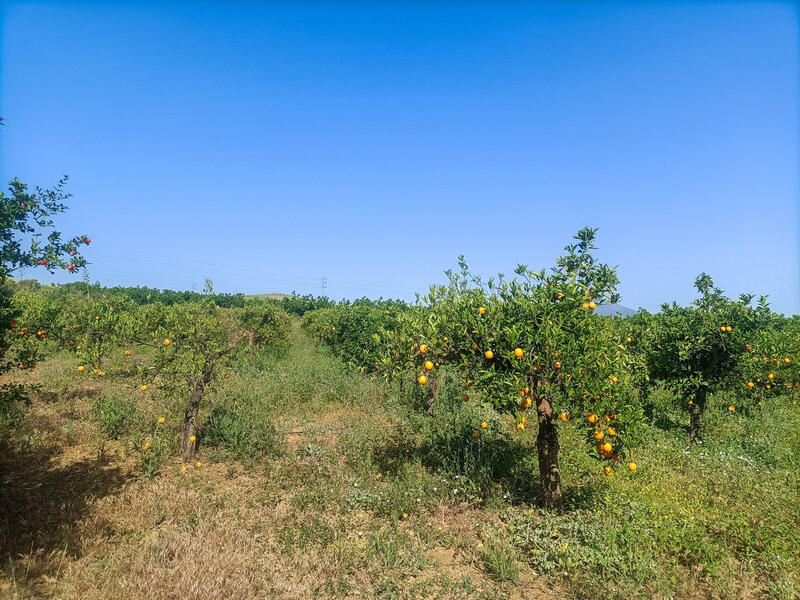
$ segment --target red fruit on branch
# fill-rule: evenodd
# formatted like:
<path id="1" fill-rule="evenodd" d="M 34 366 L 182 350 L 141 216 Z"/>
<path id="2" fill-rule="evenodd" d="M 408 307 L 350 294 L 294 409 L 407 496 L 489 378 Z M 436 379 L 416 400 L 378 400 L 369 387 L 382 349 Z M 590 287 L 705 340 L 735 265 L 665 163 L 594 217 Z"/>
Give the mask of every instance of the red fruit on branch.
<path id="1" fill-rule="evenodd" d="M 47 261 L 43 259 L 41 260 L 39 260 L 38 263 L 43 266 L 47 264 Z"/>

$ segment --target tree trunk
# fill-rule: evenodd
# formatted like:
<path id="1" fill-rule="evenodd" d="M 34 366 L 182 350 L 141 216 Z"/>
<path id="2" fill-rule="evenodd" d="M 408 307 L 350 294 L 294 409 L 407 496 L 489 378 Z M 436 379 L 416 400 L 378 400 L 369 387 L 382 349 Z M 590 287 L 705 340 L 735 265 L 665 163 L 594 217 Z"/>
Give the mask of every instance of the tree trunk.
<path id="1" fill-rule="evenodd" d="M 188 396 L 186 405 L 181 447 L 182 456 L 185 461 L 193 459 L 196 447 L 197 422 L 200 404 L 205 387 L 210 382 L 212 374 L 212 369 L 207 369 L 203 374 L 201 379 L 195 383 Z M 196 441 L 190 441 L 194 435 Z"/>
<path id="2" fill-rule="evenodd" d="M 537 438 L 537 443 L 541 488 L 541 501 L 543 508 L 553 511 L 560 511 L 563 507 L 563 502 L 560 481 L 560 472 L 558 463 L 559 445 L 557 427 L 554 419 L 552 406 L 549 396 L 537 396 L 537 408 L 539 428 Z"/>
<path id="3" fill-rule="evenodd" d="M 183 459 L 186 461 L 191 460 L 194 456 L 196 445 L 197 420 L 202 392 L 201 384 L 197 384 L 188 396 L 185 412 L 185 416 L 181 448 Z M 191 436 L 195 436 L 195 441 L 191 441 Z"/>
<path id="4" fill-rule="evenodd" d="M 707 390 L 706 386 L 702 386 L 695 391 L 692 401 L 690 416 L 689 436 L 691 441 L 696 442 L 700 441 L 702 437 L 703 417 L 706 404 Z"/>
<path id="5" fill-rule="evenodd" d="M 432 414 L 434 406 L 438 392 L 438 379 L 435 377 L 430 377 L 428 382 L 426 399 L 427 411 L 428 414 Z"/>

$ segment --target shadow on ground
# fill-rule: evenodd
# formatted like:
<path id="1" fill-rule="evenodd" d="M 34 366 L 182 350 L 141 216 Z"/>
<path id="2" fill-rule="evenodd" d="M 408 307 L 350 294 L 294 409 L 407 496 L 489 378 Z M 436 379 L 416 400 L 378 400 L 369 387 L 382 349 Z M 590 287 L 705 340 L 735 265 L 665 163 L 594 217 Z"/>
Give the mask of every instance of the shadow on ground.
<path id="1" fill-rule="evenodd" d="M 89 519 L 91 504 L 97 499 L 113 494 L 122 487 L 129 478 L 120 468 L 107 465 L 94 459 L 82 458 L 61 467 L 53 462 L 62 451 L 56 446 L 25 448 L 6 440 L 0 440 L 0 544 L 0 556 L 5 560 L 13 560 L 22 555 L 58 552 L 74 557 L 80 554 L 83 540 L 86 536 L 85 522 L 92 521 L 92 536 L 98 535 L 98 523 Z"/>

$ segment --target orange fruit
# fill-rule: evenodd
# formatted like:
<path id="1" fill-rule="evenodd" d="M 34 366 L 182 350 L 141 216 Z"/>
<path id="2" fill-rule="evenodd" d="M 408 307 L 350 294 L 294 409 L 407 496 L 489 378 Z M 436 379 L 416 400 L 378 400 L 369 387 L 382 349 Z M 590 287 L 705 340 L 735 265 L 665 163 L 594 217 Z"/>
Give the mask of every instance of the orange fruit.
<path id="1" fill-rule="evenodd" d="M 556 297 L 558 299 L 556 300 L 560 300 L 563 299 L 564 295 L 562 293 L 558 293 Z"/>
<path id="2" fill-rule="evenodd" d="M 148 388 L 148 386 L 143 384 L 143 385 L 140 386 L 140 390 L 142 391 L 146 391 Z"/>
<path id="3" fill-rule="evenodd" d="M 158 423 L 160 424 L 164 424 L 165 422 L 165 416 L 164 418 L 163 416 L 158 418 Z"/>
<path id="4" fill-rule="evenodd" d="M 484 315 L 486 311 L 486 308 L 481 306 L 478 309 L 479 314 Z"/>
<path id="5" fill-rule="evenodd" d="M 585 303 L 581 303 L 580 307 L 583 309 L 588 309 L 588 303 L 584 302 Z"/>
<path id="6" fill-rule="evenodd" d="M 632 339 L 631 337 L 627 337 L 626 340 L 627 343 L 632 343 Z"/>
<path id="7" fill-rule="evenodd" d="M 165 346 L 169 346 L 171 344 L 171 340 L 169 339 L 164 339 L 163 341 L 163 345 Z"/>
<path id="8" fill-rule="evenodd" d="M 726 332 L 726 328 L 725 326 L 721 326 L 719 331 Z"/>
<path id="9" fill-rule="evenodd" d="M 608 427 L 607 431 L 609 435 L 614 436 L 616 436 L 616 431 L 614 427 Z"/>
<path id="10" fill-rule="evenodd" d="M 613 474 L 613 470 L 610 466 L 606 466 L 603 468 L 603 472 L 606 477 L 610 476 Z"/>
<path id="11" fill-rule="evenodd" d="M 192 443 L 196 441 L 196 436 L 193 435 L 189 437 L 189 441 L 192 442 Z"/>
<path id="12" fill-rule="evenodd" d="M 752 388 L 754 387 L 754 383 L 752 381 L 748 381 L 746 385 L 747 385 L 748 388 Z"/>
<path id="13" fill-rule="evenodd" d="M 420 375 L 417 380 L 420 386 L 421 385 L 425 385 L 427 382 L 427 377 L 424 375 Z"/>
<path id="14" fill-rule="evenodd" d="M 196 468 L 201 468 L 203 464 L 201 461 L 197 461 L 195 464 Z"/>
<path id="15" fill-rule="evenodd" d="M 482 422 L 481 425 L 481 429 L 488 429 L 488 425 L 489 426 L 487 422 Z"/>
<path id="16" fill-rule="evenodd" d="M 637 465 L 635 462 L 631 462 L 628 464 L 628 468 L 631 472 L 635 472 L 637 469 Z"/>
<path id="17" fill-rule="evenodd" d="M 479 438 L 480 436 L 480 432 L 478 431 L 474 431 L 473 433 L 473 437 L 475 438 Z"/>
<path id="18" fill-rule="evenodd" d="M 468 402 L 470 400 L 469 396 L 465 395 L 462 397 L 462 401 L 464 402 Z"/>
<path id="19" fill-rule="evenodd" d="M 132 355 L 132 351 L 128 349 L 123 353 L 127 356 L 131 356 Z"/>
<path id="20" fill-rule="evenodd" d="M 524 351 L 520 348 L 516 348 L 514 351 L 514 355 L 517 359 L 521 359 L 523 357 L 524 353 Z"/>
<path id="21" fill-rule="evenodd" d="M 597 306 L 597 304 L 593 301 L 591 301 L 587 303 L 587 307 L 592 310 L 596 308 Z"/>
<path id="22" fill-rule="evenodd" d="M 434 367 L 434 365 L 432 361 L 425 361 L 424 366 L 425 369 L 428 370 L 432 370 Z"/>
<path id="23" fill-rule="evenodd" d="M 555 367 L 556 369 L 560 369 L 562 365 L 563 364 L 559 361 L 556 361 L 555 363 Z"/>
<path id="24" fill-rule="evenodd" d="M 224 376 L 225 379 L 229 379 L 230 377 L 230 373 L 226 373 Z"/>
<path id="25" fill-rule="evenodd" d="M 488 349 L 485 353 L 485 358 L 489 360 L 491 360 L 493 357 L 494 356 L 493 351 L 489 350 Z"/>
<path id="26" fill-rule="evenodd" d="M 593 435 L 596 440 L 601 440 L 605 437 L 604 436 L 603 432 L 599 431 L 595 431 Z"/>
<path id="27" fill-rule="evenodd" d="M 85 366 L 81 365 L 77 367 L 77 370 L 80 372 L 84 372 L 85 370 Z"/>
<path id="28" fill-rule="evenodd" d="M 789 364 L 791 361 L 788 357 L 783 359 L 784 361 L 784 363 Z"/>
<path id="29" fill-rule="evenodd" d="M 593 413 L 590 413 L 587 417 L 587 421 L 592 424 L 596 423 L 598 420 L 599 416 Z"/>
<path id="30" fill-rule="evenodd" d="M 726 331 L 728 332 L 732 332 L 732 327 L 730 326 L 726 326 Z"/>
<path id="31" fill-rule="evenodd" d="M 419 346 L 419 349 L 421 354 L 425 354 L 428 352 L 428 348 L 427 345 L 423 344 Z"/>
<path id="32" fill-rule="evenodd" d="M 560 420 L 563 422 L 568 422 L 570 417 L 569 418 L 569 414 L 566 412 L 562 412 L 560 415 Z"/>
<path id="33" fill-rule="evenodd" d="M 612 444 L 608 443 L 610 442 L 605 442 L 602 446 L 603 451 L 609 453 L 607 452 L 611 452 L 612 448 Z"/>
<path id="34" fill-rule="evenodd" d="M 774 379 L 774 375 L 775 374 L 771 373 L 767 376 L 770 380 Z"/>
<path id="35" fill-rule="evenodd" d="M 732 405 L 728 407 L 729 412 L 734 412 L 735 410 L 735 406 L 732 406 Z"/>
<path id="36" fill-rule="evenodd" d="M 525 424 L 521 422 L 516 425 L 516 429 L 519 431 L 524 431 L 525 429 Z"/>

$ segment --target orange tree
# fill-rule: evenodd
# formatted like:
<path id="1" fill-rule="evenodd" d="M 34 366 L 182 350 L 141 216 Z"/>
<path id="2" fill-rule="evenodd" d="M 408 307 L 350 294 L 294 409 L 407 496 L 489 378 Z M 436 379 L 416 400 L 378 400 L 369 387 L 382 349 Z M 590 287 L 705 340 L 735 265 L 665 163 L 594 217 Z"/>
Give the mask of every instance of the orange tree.
<path id="1" fill-rule="evenodd" d="M 59 337 L 66 338 L 64 344 L 68 350 L 75 352 L 79 367 L 90 367 L 97 376 L 104 376 L 103 365 L 106 356 L 125 340 L 120 326 L 126 318 L 126 314 L 139 308 L 131 301 L 122 297 L 111 297 L 99 294 L 87 297 L 55 300 L 62 303 L 63 311 L 54 324 L 54 329 Z"/>
<path id="2" fill-rule="evenodd" d="M 121 336 L 148 349 L 149 360 L 140 364 L 143 391 L 147 390 L 147 384 L 157 381 L 168 394 L 186 399 L 181 445 L 182 456 L 186 461 L 194 456 L 199 428 L 198 416 L 203 397 L 217 379 L 222 369 L 229 367 L 239 360 L 247 349 L 268 346 L 281 347 L 287 343 L 291 319 L 284 311 L 268 301 L 248 301 L 243 308 L 219 308 L 210 301 L 202 302 L 190 302 L 168 306 L 160 304 L 147 305 L 126 314 L 126 318 L 120 323 Z"/>
<path id="3" fill-rule="evenodd" d="M 32 369 L 38 359 L 37 343 L 46 337 L 47 332 L 35 323 L 21 324 L 19 310 L 11 300 L 12 290 L 8 284 L 13 273 L 22 268 L 39 267 L 52 272 L 63 269 L 75 273 L 86 264 L 79 252 L 80 247 L 92 242 L 86 235 L 63 240 L 60 232 L 55 229 L 53 217 L 67 209 L 65 201 L 69 196 L 64 190 L 66 176 L 52 189 L 35 188 L 31 192 L 27 186 L 16 179 L 10 182 L 8 195 L 0 191 L 0 374 L 12 369 Z M 25 399 L 24 386 L 12 384 L 5 384 L 0 387 L 0 411 L 4 418 L 15 401 Z"/>
<path id="4" fill-rule="evenodd" d="M 739 384 L 750 402 L 750 407 L 758 409 L 768 399 L 787 394 L 794 400 L 800 379 L 800 328 L 797 321 L 772 313 L 761 322 L 762 329 L 755 332 L 745 346 L 748 354 L 747 359 L 743 360 L 740 370 Z"/>
<path id="5" fill-rule="evenodd" d="M 722 390 L 740 390 L 741 377 L 740 372 L 747 356 L 747 347 L 769 324 L 770 312 L 763 300 L 758 307 L 751 307 L 752 295 L 743 295 L 736 300 L 725 297 L 721 290 L 715 287 L 709 274 L 700 274 L 694 283 L 700 295 L 690 306 L 682 307 L 675 303 L 663 305 L 661 311 L 655 315 L 650 326 L 651 341 L 648 356 L 648 367 L 651 378 L 658 379 L 677 392 L 677 398 L 690 417 L 689 438 L 695 441 L 701 439 L 704 414 L 709 394 Z M 735 406 L 730 405 L 731 412 L 735 411 Z"/>
<path id="6" fill-rule="evenodd" d="M 484 282 L 471 274 L 461 256 L 459 272 L 448 272 L 449 285 L 433 286 L 424 300 L 424 310 L 412 310 L 401 316 L 401 332 L 388 350 L 384 366 L 390 371 L 412 367 L 418 384 L 423 388 L 434 383 L 440 366 L 453 365 L 463 378 L 464 401 L 480 401 L 515 417 L 516 429 L 522 430 L 531 425 L 526 415 L 531 411 L 538 426 L 537 445 L 542 505 L 549 509 L 561 509 L 563 503 L 560 477 L 558 424 L 578 414 L 585 423 L 585 440 L 598 460 L 618 460 L 636 437 L 636 425 L 641 419 L 641 410 L 629 384 L 628 357 L 625 345 L 611 321 L 594 313 L 598 303 L 618 301 L 616 269 L 597 262 L 592 253 L 597 230 L 586 228 L 580 230 L 550 273 L 518 266 L 514 280 L 506 281 L 502 275 Z M 614 473 L 610 464 L 603 469 L 608 476 Z"/>
<path id="7" fill-rule="evenodd" d="M 339 305 L 305 312 L 302 321 L 302 328 L 317 341 L 325 342 L 338 355 L 350 364 L 364 373 L 372 372 L 380 368 L 380 356 L 383 350 L 383 338 L 397 327 L 397 315 L 407 309 L 403 303 L 391 301 L 379 301 L 371 302 L 361 299 L 354 303 L 344 302 Z"/>

